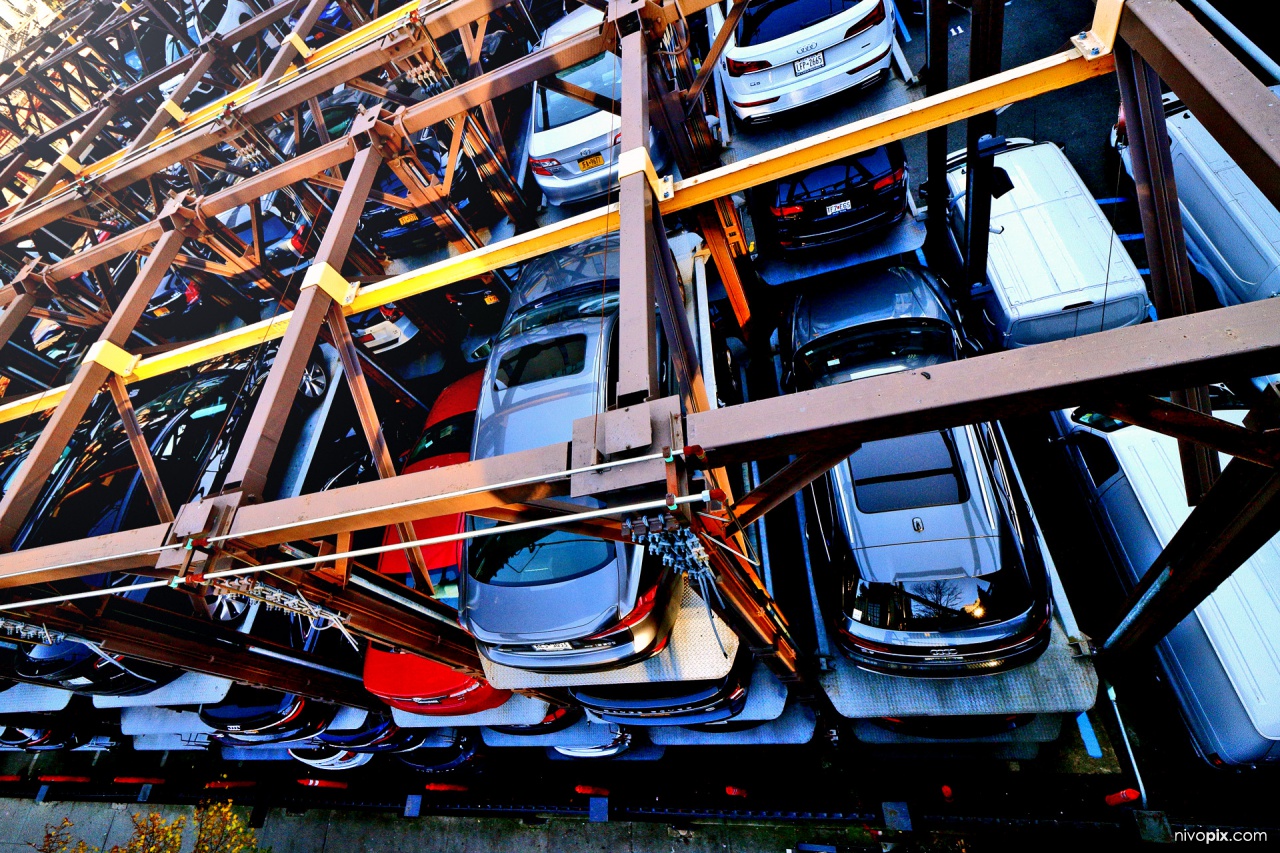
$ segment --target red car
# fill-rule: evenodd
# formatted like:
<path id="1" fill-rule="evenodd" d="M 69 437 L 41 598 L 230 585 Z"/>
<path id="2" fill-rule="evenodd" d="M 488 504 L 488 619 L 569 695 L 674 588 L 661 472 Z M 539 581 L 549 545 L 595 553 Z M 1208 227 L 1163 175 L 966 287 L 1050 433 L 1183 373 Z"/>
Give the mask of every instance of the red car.
<path id="1" fill-rule="evenodd" d="M 505 703 L 511 692 L 492 688 L 485 682 L 455 671 L 446 666 L 409 653 L 382 650 L 370 645 L 365 657 L 364 678 L 365 687 L 393 707 L 420 714 L 437 715 L 461 715 L 487 710 Z M 426 421 L 423 434 L 408 455 L 402 473 L 406 474 L 468 461 L 483 372 L 478 370 L 445 388 L 434 403 Z M 421 548 L 438 599 L 456 605 L 460 541 Z M 456 514 L 416 520 L 413 524 L 418 539 L 461 532 L 465 516 Z M 382 573 L 410 577 L 408 561 L 403 550 L 381 553 L 377 570 Z M 385 528 L 384 545 L 401 541 L 396 527 Z"/>

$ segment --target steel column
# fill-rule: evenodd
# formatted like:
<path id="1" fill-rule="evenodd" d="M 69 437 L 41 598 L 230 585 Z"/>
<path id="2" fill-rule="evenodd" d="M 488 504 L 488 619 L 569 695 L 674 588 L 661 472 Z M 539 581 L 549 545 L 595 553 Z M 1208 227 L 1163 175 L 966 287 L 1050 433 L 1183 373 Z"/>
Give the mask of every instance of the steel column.
<path id="1" fill-rule="evenodd" d="M 930 129 L 927 133 L 926 169 L 927 175 L 927 234 L 932 259 L 937 266 L 951 256 L 948 216 L 949 189 L 947 181 L 948 129 L 946 125 Z M 948 0 L 927 0 L 927 62 L 925 78 L 927 96 L 941 95 L 949 86 L 949 33 L 950 5 Z"/>
<path id="2" fill-rule="evenodd" d="M 167 102 L 176 105 L 179 109 L 202 78 L 216 66 L 219 60 L 219 55 L 210 45 L 206 45 L 173 92 L 169 95 Z M 139 132 L 129 147 L 130 152 L 145 146 L 156 139 L 169 123 L 176 119 L 166 106 L 159 107 Z"/>
<path id="3" fill-rule="evenodd" d="M 251 416 L 246 435 L 227 474 L 225 492 L 239 491 L 251 501 L 260 498 L 285 422 L 323 322 L 334 299 L 319 285 L 303 288 L 297 300 L 285 334 Z M 351 170 L 312 263 L 312 270 L 319 270 L 326 265 L 340 271 L 354 235 L 368 190 L 372 185 L 382 158 L 378 150 L 370 145 L 356 154 Z"/>
<path id="4" fill-rule="evenodd" d="M 996 114 L 992 111 L 969 118 L 966 125 L 966 160 L 967 176 L 965 206 L 965 242 L 966 285 L 973 287 L 985 284 L 989 242 L 993 155 L 981 156 L 979 146 L 983 137 L 995 137 L 997 123 Z M 970 41 L 970 82 L 1000 73 L 1003 38 L 1004 0 L 973 0 Z"/>
<path id="5" fill-rule="evenodd" d="M 657 258 L 652 227 L 654 197 L 645 173 L 640 171 L 619 178 L 619 233 L 626 236 L 619 248 L 619 336 L 617 404 L 622 408 L 656 397 L 658 393 L 657 358 L 657 325 L 655 315 L 654 262 Z M 647 152 L 649 129 L 649 73 L 644 31 L 638 29 L 621 39 L 622 110 L 620 150 L 625 157 L 634 152 Z"/>
<path id="6" fill-rule="evenodd" d="M 156 468 L 155 462 L 137 419 L 128 391 L 120 377 L 113 373 L 108 376 L 106 384 L 113 401 L 153 506 L 161 522 L 170 523 L 174 520 L 174 513 Z"/>
<path id="7" fill-rule="evenodd" d="M 1126 119 L 1130 155 L 1151 276 L 1152 291 L 1158 316 L 1162 318 L 1194 313 L 1196 306 L 1161 95 L 1160 81 L 1154 70 L 1124 42 L 1115 45 L 1117 75 Z M 1217 454 L 1193 442 L 1179 441 L 1179 452 L 1188 504 L 1195 506 L 1208 491 L 1220 472 Z M 1174 391 L 1174 402 L 1207 415 L 1211 413 L 1208 390 L 1201 387 Z"/>

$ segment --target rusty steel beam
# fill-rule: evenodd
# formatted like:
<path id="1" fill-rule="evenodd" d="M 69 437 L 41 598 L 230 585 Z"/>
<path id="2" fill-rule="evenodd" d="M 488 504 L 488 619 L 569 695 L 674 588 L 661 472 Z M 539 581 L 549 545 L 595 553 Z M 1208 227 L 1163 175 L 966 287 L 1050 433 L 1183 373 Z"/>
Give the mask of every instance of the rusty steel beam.
<path id="1" fill-rule="evenodd" d="M 848 457 L 857 448 L 841 447 L 832 449 L 811 451 L 796 458 L 770 476 L 736 502 L 729 507 L 729 515 L 740 527 L 744 527 L 763 517 L 765 513 L 788 501 L 794 495 Z"/>
<path id="2" fill-rule="evenodd" d="M 1151 277 L 1151 289 L 1158 317 L 1168 317 L 1194 313 L 1196 308 L 1190 265 L 1184 240 L 1183 228 L 1159 79 L 1151 66 L 1121 41 L 1115 46 L 1116 72 L 1127 122 L 1128 144 Z M 1206 494 L 1220 473 L 1218 454 L 1194 442 L 1178 441 L 1179 453 L 1188 503 L 1193 506 Z M 1211 414 L 1208 389 L 1199 387 L 1173 390 L 1174 402 L 1207 415 Z"/>
<path id="3" fill-rule="evenodd" d="M 170 666 L 345 705 L 374 709 L 386 707 L 364 689 L 358 672 L 347 678 L 327 670 L 330 666 L 312 654 L 230 630 L 194 616 L 187 616 L 117 596 L 106 596 L 98 608 L 88 612 L 74 608 L 45 606 L 17 612 L 24 620 L 57 631 L 68 632 L 97 644 L 104 652 Z M 304 666 L 308 662 L 325 669 Z"/>
<path id="4" fill-rule="evenodd" d="M 654 306 L 654 261 L 657 257 L 652 226 L 655 200 L 645 172 L 641 170 L 620 177 L 618 195 L 620 234 L 626 235 L 619 248 L 619 292 L 617 405 L 624 408 L 658 396 L 657 327 Z M 623 38 L 621 43 L 622 109 L 620 158 L 637 156 L 646 158 L 649 132 L 649 85 L 648 60 L 644 31 L 638 30 Z"/>
<path id="5" fill-rule="evenodd" d="M 1179 97 L 1272 203 L 1280 208 L 1280 100 L 1217 39 L 1212 38 L 1192 14 L 1174 0 L 1126 0 L 1120 19 L 1119 36 L 1152 67 L 1158 75 Z"/>
<path id="6" fill-rule="evenodd" d="M 389 480 L 396 476 L 395 464 L 381 428 L 381 424 L 362 368 L 358 350 L 339 304 L 331 301 L 328 310 L 326 322 L 339 354 L 348 386 L 353 398 L 358 417 L 380 480 Z M 434 595 L 434 588 L 430 579 L 425 558 L 419 546 L 407 548 L 407 558 L 416 587 Z M 410 542 L 417 537 L 411 522 L 396 525 L 401 542 Z"/>
<path id="7" fill-rule="evenodd" d="M 51 191 L 60 180 L 71 171 L 63 157 L 75 162 L 90 151 L 108 124 L 114 119 L 122 104 L 117 93 L 116 97 L 109 97 L 75 141 L 68 148 L 64 155 L 51 163 L 47 172 L 42 176 L 19 204 L 16 210 L 20 211 L 29 204 L 37 201 Z"/>
<path id="8" fill-rule="evenodd" d="M 1157 397 L 1145 396 L 1135 398 L 1100 401 L 1092 400 L 1085 403 L 1085 408 L 1122 422 L 1165 434 L 1203 447 L 1213 453 L 1223 453 L 1267 467 L 1280 467 L 1280 434 L 1273 430 L 1257 431 Z"/>
<path id="9" fill-rule="evenodd" d="M 135 151 L 155 140 L 168 124 L 176 120 L 175 114 L 181 115 L 181 106 L 202 78 L 217 66 L 220 60 L 219 54 L 214 50 L 212 45 L 206 44 L 204 48 L 198 52 L 198 57 L 186 72 L 176 88 L 169 96 L 164 105 L 156 109 L 153 115 L 140 130 L 129 147 L 129 151 Z M 170 112 L 169 104 L 176 108 L 175 112 Z"/>
<path id="10" fill-rule="evenodd" d="M 0 500 L 0 548 L 9 548 L 38 497 L 51 471 L 96 395 L 113 371 L 99 362 L 86 360 L 80 364 L 67 391 Z M 108 347 L 123 349 L 170 264 L 181 248 L 184 238 L 183 229 L 172 219 L 180 218 L 178 198 L 167 210 L 169 229 L 161 238 L 100 334 L 98 341 Z"/>
<path id="11" fill-rule="evenodd" d="M 370 146 L 358 152 L 308 273 L 309 278 L 317 273 L 315 283 L 304 287 L 298 297 L 287 329 L 251 416 L 246 435 L 228 471 L 226 491 L 238 491 L 251 500 L 259 498 L 266 484 L 266 477 L 288 415 L 320 329 L 335 299 L 321 286 L 323 270 L 330 270 L 338 279 L 347 252 L 351 245 L 368 190 L 373 184 L 382 156 L 376 147 Z M 359 133 L 364 122 L 359 118 L 353 123 L 352 134 Z"/>
<path id="12" fill-rule="evenodd" d="M 174 519 L 173 509 L 162 483 L 149 447 L 138 421 L 129 393 L 120 377 L 113 373 L 108 376 L 106 384 L 120 419 L 132 452 L 137 463 L 149 496 L 161 522 L 172 523 Z"/>
<path id="13" fill-rule="evenodd" d="M 1280 530 L 1280 471 L 1237 459 L 1231 461 L 1200 504 L 1194 509 L 1127 597 L 1120 622 L 1102 646 L 1103 655 L 1118 656 L 1149 648 L 1185 618 L 1244 562 Z"/>
<path id="14" fill-rule="evenodd" d="M 1067 407 L 1089 399 L 1132 396 L 1136 390 L 1157 390 L 1177 385 L 1198 384 L 1235 375 L 1262 375 L 1280 369 L 1280 300 L 1267 300 L 1058 341 L 931 366 L 926 370 L 912 370 L 689 415 L 686 433 L 688 444 L 702 446 L 716 465 L 849 446 L 865 441 Z"/>

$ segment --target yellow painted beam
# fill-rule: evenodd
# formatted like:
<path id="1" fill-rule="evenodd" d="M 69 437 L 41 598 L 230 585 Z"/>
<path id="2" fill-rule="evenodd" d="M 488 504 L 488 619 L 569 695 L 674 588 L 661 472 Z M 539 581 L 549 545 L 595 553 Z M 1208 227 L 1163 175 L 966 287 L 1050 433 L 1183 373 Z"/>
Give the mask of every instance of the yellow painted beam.
<path id="1" fill-rule="evenodd" d="M 660 205 L 663 213 L 675 212 L 861 151 L 1112 72 L 1115 64 L 1110 55 L 1086 61 L 1075 48 L 832 130 L 677 183 L 673 197 Z M 604 207 L 360 288 L 353 301 L 342 310 L 349 315 L 461 281 L 617 230 L 617 204 Z M 282 337 L 292 312 L 139 361 L 129 381 L 153 377 Z M 0 423 L 55 407 L 65 392 L 66 385 L 40 394 L 0 404 Z"/>

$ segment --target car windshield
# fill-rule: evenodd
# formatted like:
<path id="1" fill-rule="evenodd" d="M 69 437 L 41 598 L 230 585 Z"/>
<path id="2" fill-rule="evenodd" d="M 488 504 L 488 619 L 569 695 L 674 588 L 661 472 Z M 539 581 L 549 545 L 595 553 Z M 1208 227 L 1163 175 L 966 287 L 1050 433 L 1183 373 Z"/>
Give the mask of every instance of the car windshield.
<path id="1" fill-rule="evenodd" d="M 464 412 L 442 421 L 426 429 L 413 448 L 407 460 L 406 465 L 452 453 L 469 453 L 475 418 L 475 412 Z"/>
<path id="2" fill-rule="evenodd" d="M 615 288 L 605 293 L 597 282 L 588 287 L 578 288 L 564 298 L 527 307 L 515 316 L 500 332 L 498 341 L 505 340 L 517 334 L 583 317 L 600 317 L 617 311 L 620 296 Z"/>
<path id="3" fill-rule="evenodd" d="M 791 35 L 856 6 L 859 0 L 762 0 L 752 0 L 747 6 L 738 25 L 735 41 L 740 48 L 765 43 Z"/>
<path id="4" fill-rule="evenodd" d="M 502 357 L 495 372 L 495 389 L 500 390 L 577 374 L 584 370 L 586 363 L 586 335 L 574 334 L 550 340 L 527 344 Z"/>
<path id="5" fill-rule="evenodd" d="M 921 580 L 912 582 L 874 583 L 857 578 L 850 616 L 854 622 L 872 628 L 912 632 L 957 631 L 1009 621 L 1026 612 L 1032 605 L 1035 597 L 1018 543 L 1002 514 L 999 532 L 1001 543 L 1001 566 L 999 570 L 975 577 L 967 576 Z"/>
<path id="6" fill-rule="evenodd" d="M 922 368 L 955 359 L 954 341 L 950 328 L 940 323 L 915 322 L 862 331 L 853 330 L 825 336 L 803 348 L 796 356 L 798 378 L 815 388 L 901 370 Z"/>
<path id="7" fill-rule="evenodd" d="M 620 72 L 620 60 L 616 54 L 607 51 L 597 56 L 557 73 L 555 77 L 615 101 L 619 96 L 617 89 Z M 535 112 L 535 131 L 539 132 L 560 127 L 588 116 L 597 111 L 595 107 L 541 85 L 537 89 L 537 100 Z"/>
<path id="8" fill-rule="evenodd" d="M 615 547 L 609 542 L 561 531 L 542 528 L 498 534 L 470 540 L 468 544 L 467 561 L 469 575 L 479 582 L 502 586 L 529 586 L 566 581 L 592 573 L 606 566 L 616 558 Z M 483 529 L 495 527 L 497 522 L 481 519 L 470 519 L 472 529 Z"/>
<path id="9" fill-rule="evenodd" d="M 928 432 L 908 436 L 866 442 L 849 457 L 857 506 L 863 513 L 876 513 L 962 503 L 969 497 L 966 483 L 951 436 L 945 432 Z"/>

